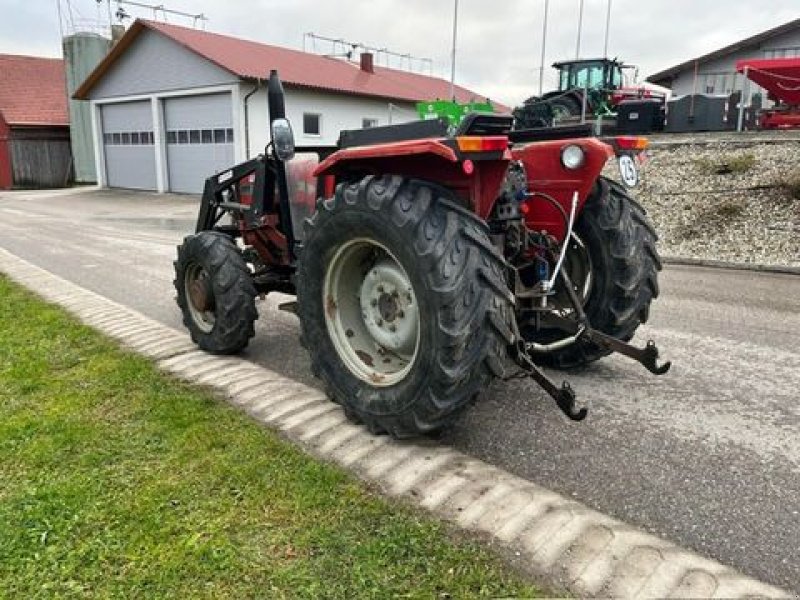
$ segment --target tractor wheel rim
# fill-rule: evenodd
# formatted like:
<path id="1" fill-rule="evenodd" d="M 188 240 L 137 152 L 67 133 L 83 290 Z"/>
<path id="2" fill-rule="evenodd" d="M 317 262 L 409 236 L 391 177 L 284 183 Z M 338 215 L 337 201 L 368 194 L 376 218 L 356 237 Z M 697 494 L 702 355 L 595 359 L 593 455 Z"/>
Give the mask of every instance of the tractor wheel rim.
<path id="1" fill-rule="evenodd" d="M 418 354 L 420 342 L 420 319 L 418 303 L 410 278 L 398 260 L 385 246 L 371 239 L 361 238 L 347 242 L 338 249 L 328 265 L 323 284 L 323 297 L 326 325 L 331 340 L 341 360 L 354 375 L 363 381 L 377 387 L 391 386 L 403 380 L 410 371 Z"/>
<path id="2" fill-rule="evenodd" d="M 184 284 L 187 299 L 187 303 L 191 317 L 196 326 L 204 333 L 210 333 L 213 329 L 215 324 L 214 301 L 213 288 L 207 273 L 201 265 L 194 263 L 188 266 L 185 273 Z"/>

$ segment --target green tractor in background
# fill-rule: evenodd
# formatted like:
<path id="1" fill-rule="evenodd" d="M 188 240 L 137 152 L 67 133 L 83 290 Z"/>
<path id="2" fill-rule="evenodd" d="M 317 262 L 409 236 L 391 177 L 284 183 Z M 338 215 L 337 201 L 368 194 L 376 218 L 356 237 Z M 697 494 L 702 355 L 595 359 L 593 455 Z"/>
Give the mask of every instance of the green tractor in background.
<path id="1" fill-rule="evenodd" d="M 636 84 L 636 67 L 622 63 L 616 59 L 600 58 L 602 59 L 586 59 L 556 62 L 552 65 L 559 73 L 559 86 L 557 90 L 546 93 L 540 97 L 532 96 L 513 111 L 516 129 L 524 129 L 542 127 L 577 122 L 583 116 L 588 120 L 616 115 L 618 107 L 623 101 L 640 100 L 657 100 L 663 104 L 667 98 L 662 94 L 652 89 Z M 634 70 L 633 77 L 627 75 L 626 71 Z"/>

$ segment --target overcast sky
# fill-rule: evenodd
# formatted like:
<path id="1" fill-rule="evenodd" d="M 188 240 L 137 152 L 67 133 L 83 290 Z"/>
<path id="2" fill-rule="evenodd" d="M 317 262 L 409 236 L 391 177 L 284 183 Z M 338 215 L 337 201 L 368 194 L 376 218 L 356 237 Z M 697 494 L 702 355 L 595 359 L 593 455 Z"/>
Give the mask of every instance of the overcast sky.
<path id="1" fill-rule="evenodd" d="M 304 31 L 433 59 L 434 74 L 449 78 L 453 0 L 179 0 L 138 0 L 192 13 L 203 12 L 208 16 L 207 30 L 301 50 Z M 640 66 L 642 77 L 785 22 L 800 17 L 800 0 L 613 0 L 609 54 Z M 544 0 L 460 0 L 456 82 L 512 106 L 538 90 Z M 58 0 L 0 0 L 0 52 L 60 57 Z M 551 0 L 547 41 L 545 90 L 556 84 L 549 63 L 575 56 L 579 0 Z M 607 0 L 585 0 L 581 53 L 585 58 L 602 55 Z M 62 16 L 69 28 L 99 19 L 108 20 L 106 0 L 60 0 Z M 152 11 L 125 5 L 125 11 L 134 16 L 153 17 Z M 167 21 L 191 26 L 191 20 L 168 15 Z M 330 45 L 318 44 L 317 50 L 330 51 Z M 112 12 L 116 12 L 117 0 L 112 0 Z"/>

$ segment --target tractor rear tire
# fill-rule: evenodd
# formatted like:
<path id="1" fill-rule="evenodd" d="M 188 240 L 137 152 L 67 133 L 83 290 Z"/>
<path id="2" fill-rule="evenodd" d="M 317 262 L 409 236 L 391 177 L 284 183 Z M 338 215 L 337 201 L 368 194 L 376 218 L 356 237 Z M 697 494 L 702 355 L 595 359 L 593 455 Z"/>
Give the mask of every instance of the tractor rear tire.
<path id="1" fill-rule="evenodd" d="M 245 348 L 254 334 L 254 323 L 258 316 L 255 304 L 256 291 L 250 271 L 242 256 L 241 250 L 229 236 L 218 232 L 206 231 L 186 237 L 178 249 L 178 256 L 174 264 L 176 277 L 174 283 L 177 292 L 176 301 L 182 312 L 184 325 L 188 328 L 192 339 L 201 349 L 216 354 L 234 354 Z"/>
<path id="2" fill-rule="evenodd" d="M 305 240 L 298 266 L 297 295 L 303 342 L 310 354 L 313 374 L 321 378 L 332 401 L 341 404 L 350 419 L 363 423 L 373 433 L 386 433 L 399 438 L 433 433 L 447 426 L 496 376 L 503 376 L 508 347 L 514 339 L 511 327 L 514 300 L 504 279 L 504 261 L 489 240 L 487 226 L 473 214 L 458 205 L 452 192 L 430 183 L 393 176 L 369 176 L 358 182 L 338 186 L 335 197 L 319 202 L 316 214 L 306 222 Z"/>
<path id="3" fill-rule="evenodd" d="M 637 328 L 648 320 L 650 303 L 659 293 L 657 275 L 662 267 L 656 248 L 657 235 L 643 208 L 616 182 L 600 177 L 594 187 L 575 226 L 575 235 L 587 247 L 589 262 L 588 269 L 591 274 L 591 286 L 583 307 L 592 327 L 604 333 L 625 341 L 632 339 Z M 537 363 L 563 369 L 583 366 L 610 353 L 603 348 L 585 340 L 580 340 L 553 352 L 533 355 Z M 521 327 L 521 335 L 528 341 L 544 341 L 531 328 Z"/>
<path id="4" fill-rule="evenodd" d="M 565 95 L 546 100 L 550 106 L 550 110 L 555 124 L 571 117 L 580 117 L 582 110 L 581 102 L 573 96 Z"/>

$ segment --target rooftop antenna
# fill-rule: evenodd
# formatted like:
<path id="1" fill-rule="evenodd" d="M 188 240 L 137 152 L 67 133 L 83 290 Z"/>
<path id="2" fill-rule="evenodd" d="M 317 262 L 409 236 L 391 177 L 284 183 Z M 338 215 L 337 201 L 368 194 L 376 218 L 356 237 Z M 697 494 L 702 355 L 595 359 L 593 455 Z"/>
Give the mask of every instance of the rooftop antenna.
<path id="1" fill-rule="evenodd" d="M 376 62 L 381 53 L 385 58 L 386 67 L 390 66 L 390 57 L 398 58 L 401 69 L 405 60 L 408 64 L 408 70 L 413 70 L 413 61 L 419 62 L 421 71 L 427 71 L 430 76 L 433 72 L 433 63 L 432 58 L 413 56 L 408 53 L 401 53 L 390 50 L 385 47 L 378 47 L 358 42 L 347 41 L 341 38 L 334 38 L 316 34 L 312 32 L 305 32 L 303 36 L 302 48 L 304 52 L 309 51 L 317 53 L 317 41 L 327 42 L 331 51 L 324 56 L 352 58 L 358 50 L 375 54 Z M 311 40 L 311 44 L 307 44 L 307 40 Z M 342 46 L 342 51 L 338 52 L 340 46 Z"/>
<path id="2" fill-rule="evenodd" d="M 154 5 L 143 3 L 132 0 L 115 0 L 117 4 L 116 16 L 120 20 L 132 17 L 121 6 L 126 5 L 152 10 L 154 19 L 158 19 L 158 12 L 161 11 L 163 20 L 167 23 L 167 14 L 185 17 L 192 19 L 193 27 L 197 27 L 198 21 L 205 30 L 205 22 L 209 20 L 207 16 L 203 13 L 192 13 L 171 9 L 166 7 L 162 4 Z M 111 0 L 107 0 L 109 8 L 109 21 L 111 21 L 111 10 L 110 6 Z M 95 0 L 99 3 L 105 0 Z"/>

